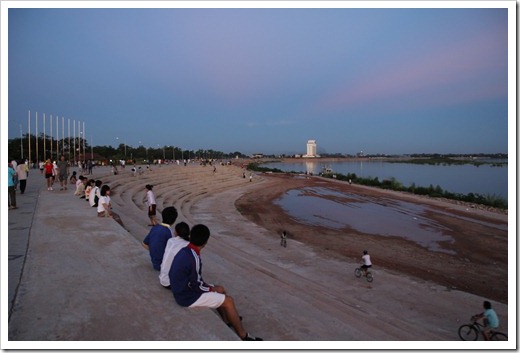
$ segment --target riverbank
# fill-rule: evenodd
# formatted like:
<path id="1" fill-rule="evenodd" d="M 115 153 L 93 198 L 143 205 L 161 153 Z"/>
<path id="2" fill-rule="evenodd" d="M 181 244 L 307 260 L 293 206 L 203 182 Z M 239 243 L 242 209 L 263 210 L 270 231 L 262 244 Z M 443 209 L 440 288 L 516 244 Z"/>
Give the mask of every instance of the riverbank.
<path id="1" fill-rule="evenodd" d="M 402 240 L 390 238 L 382 242 L 373 238 L 369 242 L 366 235 L 358 234 L 359 243 L 348 242 L 342 254 L 334 236 L 321 229 L 327 242 L 323 246 L 313 243 L 312 239 L 319 239 L 320 231 L 301 225 L 289 228 L 288 248 L 281 247 L 277 224 L 286 227 L 290 219 L 273 208 L 269 200 L 277 192 L 309 182 L 323 182 L 320 178 L 279 179 L 266 174 L 251 174 L 241 167 L 217 165 L 215 173 L 212 167 L 191 164 L 186 167 L 174 165 L 156 167 L 135 178 L 128 167 L 117 175 L 102 177 L 103 181 L 111 186 L 114 209 L 121 217 L 129 235 L 141 242 L 149 230 L 146 206 L 143 202 L 146 184 L 153 184 L 158 210 L 174 205 L 180 213 L 177 222 L 184 221 L 191 226 L 201 222 L 209 226 L 212 235 L 202 254 L 205 280 L 224 285 L 235 300 L 246 329 L 268 341 L 277 341 L 275 349 L 324 348 L 323 342 L 314 343 L 308 341 L 335 341 L 333 348 L 381 348 L 376 341 L 385 341 L 385 348 L 413 347 L 413 341 L 450 341 L 450 348 L 476 348 L 469 342 L 458 342 L 457 330 L 459 325 L 467 322 L 470 315 L 480 310 L 482 301 L 491 298 L 458 288 L 444 286 L 417 273 L 417 276 L 383 260 L 386 244 L 405 249 L 395 252 L 393 256 L 404 262 L 409 255 L 431 258 L 430 262 L 450 260 L 435 253 L 420 252 Z M 362 250 L 364 245 L 369 245 L 374 259 L 375 280 L 371 283 L 353 276 L 354 268 L 359 265 L 359 254 L 355 246 Z M 491 300 L 502 321 L 501 330 L 508 331 L 508 302 Z M 494 276 L 504 278 L 508 289 L 507 266 Z M 448 276 L 452 273 L 449 262 L 445 262 L 442 273 Z M 372 341 L 359 346 L 354 341 Z M 470 262 L 467 267 L 469 273 L 474 263 Z M 294 341 L 307 341 L 301 345 Z M 464 251 L 473 251 L 467 246 Z M 475 242 L 474 247 L 483 245 Z M 249 216 L 241 214 L 237 208 Z"/>
<path id="2" fill-rule="evenodd" d="M 473 208 L 466 204 L 432 199 L 409 194 L 356 185 L 317 177 L 302 177 L 286 174 L 265 174 L 264 177 L 269 180 L 269 186 L 242 196 L 236 203 L 237 209 L 250 220 L 278 234 L 283 230 L 289 231 L 289 237 L 308 244 L 325 256 L 333 256 L 340 259 L 346 256 L 356 262 L 364 249 L 369 249 L 375 262 L 379 266 L 405 273 L 424 280 L 436 282 L 448 288 L 466 291 L 506 303 L 508 299 L 507 265 L 508 267 L 507 215 L 500 212 L 491 212 L 486 209 Z M 391 237 L 362 233 L 353 229 L 334 229 L 304 224 L 288 216 L 281 207 L 273 203 L 289 190 L 316 186 L 328 188 L 347 194 L 368 196 L 385 204 L 386 207 L 394 207 L 391 200 L 404 200 L 428 207 L 425 216 L 431 218 L 437 226 L 439 232 L 444 232 L 454 240 L 441 245 L 455 254 L 433 252 L 415 243 L 399 237 Z M 377 214 L 366 213 L 367 222 L 378 222 Z M 399 228 L 394 231 L 399 235 Z"/>

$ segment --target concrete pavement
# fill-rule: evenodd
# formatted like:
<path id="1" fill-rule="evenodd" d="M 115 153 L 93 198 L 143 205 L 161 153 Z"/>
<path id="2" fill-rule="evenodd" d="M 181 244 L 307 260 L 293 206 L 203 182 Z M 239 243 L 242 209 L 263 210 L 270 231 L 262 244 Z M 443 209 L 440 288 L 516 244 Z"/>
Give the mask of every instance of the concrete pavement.
<path id="1" fill-rule="evenodd" d="M 36 171 L 31 173 L 25 195 L 17 194 L 18 209 L 8 211 L 9 231 L 9 316 L 8 341 L 3 340 L 2 349 L 25 347 L 23 341 L 228 341 L 239 340 L 233 331 L 225 325 L 213 310 L 193 310 L 180 307 L 174 301 L 171 292 L 161 287 L 158 281 L 158 273 L 152 269 L 148 254 L 137 240 L 111 218 L 99 218 L 86 201 L 73 196 L 75 186 L 63 192 L 56 183 L 53 191 L 46 190 L 43 177 Z"/>

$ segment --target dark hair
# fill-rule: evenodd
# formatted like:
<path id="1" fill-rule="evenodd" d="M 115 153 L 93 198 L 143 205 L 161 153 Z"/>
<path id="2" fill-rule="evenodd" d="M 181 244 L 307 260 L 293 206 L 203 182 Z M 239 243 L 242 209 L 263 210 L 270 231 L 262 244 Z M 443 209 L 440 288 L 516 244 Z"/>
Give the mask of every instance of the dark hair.
<path id="1" fill-rule="evenodd" d="M 100 195 L 102 196 L 106 196 L 106 192 L 110 190 L 110 187 L 109 186 L 105 184 L 106 185 L 103 185 L 100 191 Z"/>
<path id="2" fill-rule="evenodd" d="M 194 226 L 191 230 L 190 237 L 190 242 L 195 245 L 197 246 L 201 246 L 206 244 L 210 236 L 210 232 L 207 226 L 206 226 L 202 224 L 199 224 Z"/>
<path id="3" fill-rule="evenodd" d="M 488 301 L 484 301 L 483 305 L 485 309 L 491 309 L 491 307 L 492 307 L 490 302 Z"/>
<path id="4" fill-rule="evenodd" d="M 188 224 L 184 222 L 179 222 L 181 223 L 176 224 L 175 229 L 176 234 L 183 239 L 187 241 L 189 241 L 190 235 L 190 229 Z"/>
<path id="5" fill-rule="evenodd" d="M 172 206 L 165 208 L 162 212 L 162 217 L 163 223 L 170 224 L 168 225 L 172 225 L 174 224 L 176 219 L 177 219 L 178 214 L 176 208 Z"/>
<path id="6" fill-rule="evenodd" d="M 145 187 L 146 189 L 151 190 L 152 190 L 153 186 L 154 185 L 147 184 Z"/>
<path id="7" fill-rule="evenodd" d="M 364 249 L 363 254 L 368 254 L 368 252 L 369 251 L 365 250 Z"/>
<path id="8" fill-rule="evenodd" d="M 102 185 L 102 181 L 100 180 L 96 180 L 95 182 L 95 186 L 100 187 Z"/>

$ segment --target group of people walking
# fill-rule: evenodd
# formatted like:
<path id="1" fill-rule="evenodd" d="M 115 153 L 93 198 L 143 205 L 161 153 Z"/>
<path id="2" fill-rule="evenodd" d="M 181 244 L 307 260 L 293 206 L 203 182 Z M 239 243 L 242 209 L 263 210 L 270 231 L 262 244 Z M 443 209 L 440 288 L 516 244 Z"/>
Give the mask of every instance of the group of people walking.
<path id="1" fill-rule="evenodd" d="M 173 297 L 178 305 L 191 308 L 207 308 L 216 309 L 225 323 L 232 328 L 242 340 L 255 341 L 261 341 L 261 338 L 250 335 L 244 328 L 233 298 L 227 294 L 226 289 L 220 285 L 210 285 L 202 279 L 202 266 L 201 251 L 206 245 L 210 237 L 210 231 L 208 227 L 202 224 L 195 225 L 191 229 L 187 223 L 183 222 L 178 223 L 172 228 L 178 216 L 176 208 L 172 206 L 165 208 L 162 212 L 162 222 L 155 224 L 143 240 L 142 244 L 149 252 L 153 268 L 159 272 L 159 283 L 165 288 L 172 291 Z M 151 191 L 148 184 L 146 190 Z"/>

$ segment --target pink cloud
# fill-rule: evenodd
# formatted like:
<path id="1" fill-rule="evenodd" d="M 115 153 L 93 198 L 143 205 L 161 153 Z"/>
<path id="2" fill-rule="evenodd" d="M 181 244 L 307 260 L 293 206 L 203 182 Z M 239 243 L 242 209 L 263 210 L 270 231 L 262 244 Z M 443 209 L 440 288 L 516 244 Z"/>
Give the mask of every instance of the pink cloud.
<path id="1" fill-rule="evenodd" d="M 502 37 L 498 41 L 496 32 L 488 32 L 474 37 L 469 41 L 458 43 L 443 44 L 432 50 L 424 53 L 419 57 L 408 55 L 398 64 L 371 72 L 370 77 L 361 77 L 361 81 L 357 83 L 351 83 L 331 92 L 320 101 L 318 105 L 321 109 L 330 110 L 340 109 L 351 106 L 360 106 L 379 101 L 390 101 L 419 94 L 427 95 L 431 99 L 430 104 L 443 105 L 497 97 L 507 95 L 507 81 L 501 82 L 501 74 L 496 78 L 496 72 L 504 71 L 507 75 L 507 36 L 504 49 Z M 495 77 L 489 81 L 490 75 Z"/>

